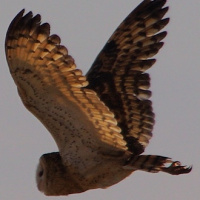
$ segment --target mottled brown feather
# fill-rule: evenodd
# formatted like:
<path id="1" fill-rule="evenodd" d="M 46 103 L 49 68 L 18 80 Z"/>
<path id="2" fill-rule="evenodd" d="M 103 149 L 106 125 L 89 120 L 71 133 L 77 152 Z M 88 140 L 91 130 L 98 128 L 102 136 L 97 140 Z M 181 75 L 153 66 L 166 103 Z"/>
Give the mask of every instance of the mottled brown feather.
<path id="1" fill-rule="evenodd" d="M 5 44 L 7 61 L 9 65 L 10 71 L 17 86 L 21 98 L 25 106 L 49 129 L 57 143 L 57 144 L 64 140 L 62 135 L 55 136 L 48 124 L 45 124 L 43 119 L 48 112 L 49 108 L 61 103 L 60 102 L 59 98 L 66 102 L 66 106 L 73 106 L 80 110 L 84 117 L 84 118 L 88 120 L 88 125 L 87 129 L 94 129 L 93 137 L 100 141 L 104 144 L 113 148 L 119 151 L 128 149 L 121 133 L 121 129 L 117 126 L 117 122 L 113 114 L 100 100 L 93 90 L 85 88 L 88 84 L 85 76 L 83 76 L 81 70 L 77 69 L 73 59 L 68 53 L 67 49 L 64 46 L 60 45 L 60 38 L 56 35 L 50 35 L 50 27 L 48 23 L 41 24 L 41 19 L 40 15 L 33 16 L 31 12 L 30 12 L 23 16 L 24 10 L 22 10 L 15 18 L 12 22 L 8 30 Z M 52 117 L 54 121 L 58 121 L 51 113 L 46 117 Z M 59 110 L 57 110 L 55 114 L 59 115 Z M 64 136 L 68 138 L 67 131 Z M 65 108 L 61 108 L 63 113 Z M 74 121 L 73 124 L 78 123 Z M 48 103 L 48 106 L 44 106 Z"/>
<path id="2" fill-rule="evenodd" d="M 100 98 L 110 109 L 115 115 L 125 140 L 127 141 L 128 149 L 136 155 L 142 153 L 149 142 L 152 135 L 152 131 L 154 122 L 154 114 L 152 110 L 152 104 L 150 100 L 151 92 L 149 91 L 150 83 L 150 79 L 148 73 L 143 73 L 155 63 L 155 59 L 148 59 L 155 55 L 163 45 L 162 40 L 166 37 L 166 32 L 157 33 L 169 22 L 168 18 L 163 19 L 164 16 L 168 9 L 168 7 L 162 8 L 166 2 L 165 0 L 157 0 L 153 1 L 147 0 L 141 3 L 136 9 L 132 11 L 129 15 L 120 25 L 113 34 L 97 57 L 87 75 L 87 79 L 90 83 L 87 87 L 96 91 Z"/>

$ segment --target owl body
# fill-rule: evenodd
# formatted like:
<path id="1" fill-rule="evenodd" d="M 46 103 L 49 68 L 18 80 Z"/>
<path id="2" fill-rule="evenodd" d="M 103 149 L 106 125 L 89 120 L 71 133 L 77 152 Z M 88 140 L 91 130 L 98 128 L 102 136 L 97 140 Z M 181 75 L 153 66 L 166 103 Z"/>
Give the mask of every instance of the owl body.
<path id="1" fill-rule="evenodd" d="M 167 157 L 156 155 L 142 155 L 152 136 L 155 115 L 152 108 L 150 85 L 150 75 L 146 72 L 155 62 L 154 55 L 158 53 L 163 44 L 162 40 L 166 37 L 167 33 L 161 30 L 168 24 L 169 19 L 164 17 L 169 8 L 164 6 L 167 0 L 145 0 L 129 14 L 112 35 L 99 54 L 85 77 L 76 66 L 74 60 L 68 53 L 67 48 L 60 44 L 60 37 L 56 35 L 50 35 L 50 25 L 46 23 L 41 24 L 41 15 L 33 16 L 32 12 L 25 14 L 23 10 L 15 17 L 8 28 L 5 45 L 6 56 L 10 71 L 16 85 L 19 94 L 25 107 L 41 121 L 51 134 L 57 144 L 59 152 L 44 154 L 40 159 L 36 174 L 38 189 L 48 195 L 66 195 L 83 192 L 91 189 L 106 188 L 122 180 L 137 170 L 155 173 L 162 171 L 174 175 L 182 174 L 191 172 L 191 167 L 182 166 L 180 162 L 174 161 Z"/>
<path id="2" fill-rule="evenodd" d="M 89 185 L 91 189 L 100 188 L 105 188 L 117 183 L 132 173 L 133 170 L 124 170 L 123 165 L 125 162 L 131 155 L 131 153 L 112 146 L 112 144 L 107 144 L 99 140 L 95 140 L 94 134 L 96 130 L 93 124 L 85 118 L 85 116 L 77 105 L 69 101 L 66 104 L 66 100 L 54 95 L 53 99 L 50 94 L 49 97 L 44 99 L 42 97 L 38 97 L 37 104 L 42 106 L 40 108 L 28 107 L 28 108 L 43 124 L 53 136 L 59 148 L 59 152 L 63 160 L 60 160 L 61 164 L 66 167 L 67 171 L 73 176 L 73 180 L 85 191 Z M 55 99 L 59 102 L 59 106 L 55 103 Z M 46 162 L 51 162 L 49 158 Z M 25 101 L 23 105 L 27 105 Z M 51 158 L 51 153 L 48 157 Z M 31 97 L 30 93 L 28 97 Z"/>
<path id="3" fill-rule="evenodd" d="M 39 190 L 45 193 L 45 195 L 66 195 L 83 192 L 88 190 L 88 186 L 91 189 L 106 188 L 121 181 L 133 172 L 133 170 L 123 170 L 123 164 L 127 156 L 121 156 L 121 158 L 117 157 L 110 157 L 106 156 L 106 158 L 102 159 L 102 156 L 98 156 L 101 158 L 101 161 L 95 161 L 96 165 L 89 169 L 84 174 L 75 168 L 74 170 L 72 166 L 67 166 L 63 164 L 61 156 L 57 151 L 53 153 L 45 154 L 41 156 L 36 175 L 37 185 Z"/>

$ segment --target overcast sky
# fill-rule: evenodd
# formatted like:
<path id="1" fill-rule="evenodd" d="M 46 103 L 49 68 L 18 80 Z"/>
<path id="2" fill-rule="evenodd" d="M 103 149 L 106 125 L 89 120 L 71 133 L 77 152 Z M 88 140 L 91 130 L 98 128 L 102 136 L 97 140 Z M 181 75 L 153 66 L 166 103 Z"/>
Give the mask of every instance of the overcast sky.
<path id="1" fill-rule="evenodd" d="M 136 172 L 120 183 L 105 190 L 100 189 L 66 197 L 46 197 L 37 190 L 35 182 L 35 172 L 39 157 L 44 153 L 58 151 L 55 143 L 48 132 L 36 118 L 24 108 L 17 93 L 15 85 L 9 73 L 4 51 L 4 39 L 9 24 L 16 14 L 24 7 L 27 11 L 33 10 L 34 14 L 41 13 L 42 21 L 50 23 L 52 32 L 60 36 L 64 45 L 68 48 L 69 52 L 74 58 L 78 67 L 86 73 L 96 56 L 110 36 L 125 17 L 142 1 L 140 0 L 51 0 L 46 1 L 36 0 L 9 0 L 5 1 L 0 0 L 0 59 L 1 63 L 0 76 L 0 92 L 1 96 L 0 105 L 0 200 L 34 200 L 57 199 L 62 200 L 66 199 L 75 200 L 83 199 L 92 200 L 113 199 L 120 200 L 197 200 L 200 196 L 200 133 L 199 129 L 200 121 L 200 64 L 199 60 L 200 54 L 200 0 L 167 0 L 170 9 L 167 15 L 172 19 L 166 29 L 168 33 L 164 46 L 157 56 L 157 62 L 150 71 L 152 81 L 151 83 L 152 97 L 156 120 L 153 137 L 145 152 L 147 154 L 155 154 L 167 156 L 180 161 L 184 164 L 193 165 L 193 171 L 187 175 L 173 176 L 163 173 L 153 174 L 142 172 Z"/>

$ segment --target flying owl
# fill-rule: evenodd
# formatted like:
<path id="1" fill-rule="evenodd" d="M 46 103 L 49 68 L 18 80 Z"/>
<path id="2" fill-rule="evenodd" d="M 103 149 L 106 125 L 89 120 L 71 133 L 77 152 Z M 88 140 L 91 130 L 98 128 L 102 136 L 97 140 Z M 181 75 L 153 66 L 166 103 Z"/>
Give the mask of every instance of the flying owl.
<path id="1" fill-rule="evenodd" d="M 66 195 L 83 192 L 91 189 L 106 188 L 119 182 L 137 170 L 155 173 L 160 171 L 175 175 L 191 172 L 191 167 L 182 166 L 179 161 L 173 161 L 167 157 L 152 155 L 141 155 L 151 139 L 154 122 L 154 114 L 152 108 L 152 103 L 149 99 L 151 95 L 149 74 L 145 72 L 155 63 L 154 56 L 163 45 L 162 41 L 168 33 L 160 31 L 168 24 L 169 19 L 164 17 L 169 8 L 165 6 L 166 0 L 144 0 L 119 26 L 102 49 L 85 77 L 77 67 L 73 58 L 68 54 L 68 50 L 62 45 L 59 36 L 50 34 L 50 25 L 46 23 L 41 24 L 41 17 L 30 12 L 24 15 L 24 9 L 14 18 L 8 29 L 5 44 L 6 56 L 10 71 L 22 101 L 26 108 L 39 119 L 52 135 L 60 151 L 42 155 L 40 159 L 36 174 L 37 188 L 46 195 Z"/>

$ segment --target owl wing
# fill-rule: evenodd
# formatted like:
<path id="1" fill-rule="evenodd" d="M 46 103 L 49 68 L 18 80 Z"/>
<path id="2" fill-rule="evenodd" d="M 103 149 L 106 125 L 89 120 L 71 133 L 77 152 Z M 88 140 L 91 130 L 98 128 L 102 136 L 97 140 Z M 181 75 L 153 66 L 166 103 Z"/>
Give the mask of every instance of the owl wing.
<path id="1" fill-rule="evenodd" d="M 40 24 L 41 19 L 40 15 L 33 16 L 31 12 L 23 16 L 24 10 L 22 10 L 14 19 L 11 23 L 7 32 L 5 44 L 6 57 L 10 70 L 12 76 L 17 86 L 19 94 L 26 108 L 36 116 L 46 127 L 50 131 L 60 150 L 66 146 L 66 142 L 71 147 L 77 147 L 72 143 L 83 144 L 89 148 L 96 148 L 103 149 L 110 148 L 119 151 L 123 151 L 127 149 L 126 143 L 123 139 L 123 136 L 120 134 L 121 130 L 118 126 L 113 114 L 98 97 L 93 90 L 85 88 L 88 84 L 86 78 L 79 69 L 77 69 L 73 59 L 68 53 L 67 49 L 60 44 L 60 38 L 56 35 L 50 35 L 50 27 L 48 23 Z"/>
<path id="2" fill-rule="evenodd" d="M 100 98 L 110 109 L 115 115 L 119 126 L 122 130 L 122 133 L 127 143 L 128 149 L 135 154 L 139 154 L 143 152 L 149 141 L 152 136 L 152 131 L 154 123 L 154 114 L 152 110 L 152 103 L 149 99 L 152 93 L 149 91 L 150 81 L 149 74 L 144 72 L 148 69 L 155 63 L 155 59 L 150 58 L 158 53 L 159 49 L 163 46 L 163 42 L 160 41 L 166 36 L 166 32 L 157 33 L 169 22 L 168 18 L 163 19 L 163 17 L 168 10 L 168 7 L 163 7 L 167 0 L 144 0 L 136 9 L 131 12 L 127 18 L 123 21 L 110 38 L 94 62 L 91 68 L 86 75 L 89 82 L 88 88 L 94 90 L 98 94 Z"/>

